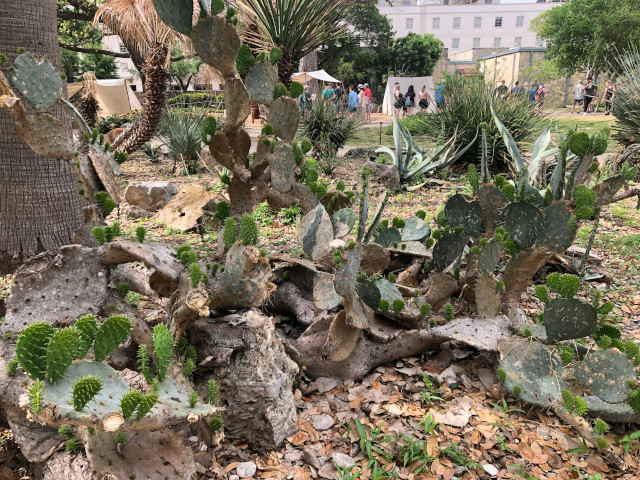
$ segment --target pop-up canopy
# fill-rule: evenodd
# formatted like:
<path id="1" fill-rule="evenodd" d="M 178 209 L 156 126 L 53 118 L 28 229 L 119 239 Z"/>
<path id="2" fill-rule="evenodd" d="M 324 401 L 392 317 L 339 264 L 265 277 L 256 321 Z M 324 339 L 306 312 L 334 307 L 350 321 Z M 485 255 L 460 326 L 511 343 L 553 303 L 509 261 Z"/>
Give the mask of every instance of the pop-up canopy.
<path id="1" fill-rule="evenodd" d="M 317 70 L 319 71 L 305 72 L 301 72 L 297 73 L 292 76 L 292 80 L 303 84 L 307 82 L 312 79 L 316 79 L 323 82 L 329 82 L 336 83 L 340 81 L 330 75 L 324 70 Z"/>
<path id="2" fill-rule="evenodd" d="M 107 79 L 103 80 L 97 80 L 97 99 L 100 109 L 98 115 L 101 118 L 117 114 L 127 114 L 132 110 L 141 110 L 142 106 L 125 79 Z M 82 82 L 72 83 L 67 85 L 68 93 L 69 97 L 71 97 L 81 90 L 83 86 Z"/>

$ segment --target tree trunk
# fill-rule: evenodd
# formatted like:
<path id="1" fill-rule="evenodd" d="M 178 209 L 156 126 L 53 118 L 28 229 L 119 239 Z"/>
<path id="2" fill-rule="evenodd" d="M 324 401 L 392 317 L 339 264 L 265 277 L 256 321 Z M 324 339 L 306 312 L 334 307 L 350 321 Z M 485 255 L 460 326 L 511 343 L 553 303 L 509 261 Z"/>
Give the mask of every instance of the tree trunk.
<path id="1" fill-rule="evenodd" d="M 71 243 L 73 234 L 81 227 L 83 215 L 83 205 L 75 175 L 68 163 L 36 155 L 14 130 L 14 117 L 7 111 L 0 108 L 0 274 L 11 271 L 28 257 L 40 251 L 47 250 L 55 251 L 59 246 Z M 0 51 L 8 57 L 10 66 L 20 46 L 34 54 L 42 55 L 60 71 L 62 70 L 58 45 L 55 2 L 48 0 L 35 0 L 28 2 L 17 0 L 1 0 L 0 5 Z M 52 112 L 59 117 L 64 114 L 57 108 Z M 9 72 L 7 64 L 2 69 L 7 77 Z M 66 125 L 71 126 L 67 116 Z"/>
<path id="2" fill-rule="evenodd" d="M 317 52 L 315 51 L 306 55 L 300 60 L 299 67 L 299 72 L 303 72 L 318 71 L 318 65 Z M 318 80 L 309 78 L 308 83 L 310 87 L 310 93 L 315 94 L 319 94 Z"/>
<path id="3" fill-rule="evenodd" d="M 283 83 L 287 88 L 292 84 L 291 76 L 296 73 L 299 65 L 299 59 L 294 59 L 287 51 L 283 50 L 282 59 L 277 63 L 278 75 L 281 83 Z"/>

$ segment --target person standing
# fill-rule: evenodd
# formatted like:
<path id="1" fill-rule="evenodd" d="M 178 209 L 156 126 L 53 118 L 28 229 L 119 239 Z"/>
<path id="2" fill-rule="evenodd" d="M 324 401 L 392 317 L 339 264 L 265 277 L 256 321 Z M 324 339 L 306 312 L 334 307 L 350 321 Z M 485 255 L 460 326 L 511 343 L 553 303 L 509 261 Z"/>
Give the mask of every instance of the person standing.
<path id="1" fill-rule="evenodd" d="M 331 101 L 335 98 L 335 94 L 333 88 L 333 83 L 329 83 L 326 88 L 322 91 L 321 95 L 325 101 Z"/>
<path id="2" fill-rule="evenodd" d="M 507 97 L 506 96 L 508 92 L 508 88 L 505 83 L 505 80 L 501 80 L 500 85 L 496 88 L 495 92 L 498 97 L 503 99 Z"/>
<path id="3" fill-rule="evenodd" d="M 539 113 L 543 113 L 543 109 L 546 93 L 547 95 L 548 91 L 544 86 L 543 84 L 540 84 L 535 98 L 539 112 Z"/>
<path id="4" fill-rule="evenodd" d="M 415 107 L 415 98 L 416 96 L 413 85 L 408 86 L 408 90 L 405 95 L 406 99 L 407 114 L 412 116 L 413 112 L 413 108 Z"/>
<path id="5" fill-rule="evenodd" d="M 513 97 L 518 97 L 520 94 L 522 90 L 522 87 L 519 86 L 519 81 L 516 81 L 510 92 Z"/>
<path id="6" fill-rule="evenodd" d="M 427 91 L 426 92 L 426 87 L 424 84 L 418 94 L 418 96 L 419 100 L 418 105 L 420 109 L 420 113 L 423 113 L 427 111 L 429 104 L 429 95 Z"/>
<path id="7" fill-rule="evenodd" d="M 593 82 L 592 77 L 588 77 L 587 82 L 584 88 L 584 103 L 583 116 L 585 116 L 592 111 L 592 106 L 591 104 L 593 100 L 597 98 L 597 86 Z"/>
<path id="8" fill-rule="evenodd" d="M 365 118 L 365 106 L 366 108 L 365 102 L 364 87 L 361 83 L 358 86 L 358 91 L 359 103 L 358 107 L 359 115 L 361 118 Z"/>
<path id="9" fill-rule="evenodd" d="M 343 111 L 343 97 L 344 91 L 339 81 L 333 91 L 335 96 L 333 100 L 335 104 L 336 108 L 337 113 L 342 113 Z"/>
<path id="10" fill-rule="evenodd" d="M 349 88 L 348 101 L 347 110 L 350 117 L 354 115 L 357 111 L 358 106 L 359 102 L 359 97 L 355 90 L 353 85 L 350 85 Z"/>
<path id="11" fill-rule="evenodd" d="M 531 104 L 535 104 L 536 100 L 537 92 L 538 94 L 537 82 L 533 84 L 532 84 L 528 92 L 529 97 L 529 101 Z"/>
<path id="12" fill-rule="evenodd" d="M 436 89 L 435 94 L 435 98 L 436 104 L 438 108 L 442 108 L 445 106 L 446 102 L 445 93 L 444 91 L 446 86 L 444 82 L 443 81 Z"/>
<path id="13" fill-rule="evenodd" d="M 399 118 L 401 109 L 404 107 L 404 97 L 400 91 L 400 87 L 399 83 L 396 82 L 394 89 L 393 95 L 394 97 L 394 106 L 395 114 L 396 118 Z"/>
<path id="14" fill-rule="evenodd" d="M 365 108 L 366 116 L 365 123 L 371 123 L 371 119 L 372 97 L 372 93 L 370 88 L 369 87 L 368 83 L 364 83 L 365 90 L 364 88 L 365 102 Z"/>
<path id="15" fill-rule="evenodd" d="M 299 98 L 298 100 L 299 104 L 300 112 L 303 113 L 307 110 L 311 108 L 311 98 L 310 89 L 309 85 L 305 85 L 304 88 L 303 92 Z"/>
<path id="16" fill-rule="evenodd" d="M 573 98 L 572 113 L 574 112 L 574 108 L 578 105 L 578 111 L 575 113 L 579 113 L 580 106 L 584 103 L 584 94 L 583 90 L 584 88 L 583 81 L 584 80 L 580 79 L 573 89 Z"/>
<path id="17" fill-rule="evenodd" d="M 611 80 L 607 80 L 604 94 L 601 101 L 603 101 L 605 105 L 605 115 L 609 115 L 612 110 L 613 101 L 615 96 L 615 86 Z"/>

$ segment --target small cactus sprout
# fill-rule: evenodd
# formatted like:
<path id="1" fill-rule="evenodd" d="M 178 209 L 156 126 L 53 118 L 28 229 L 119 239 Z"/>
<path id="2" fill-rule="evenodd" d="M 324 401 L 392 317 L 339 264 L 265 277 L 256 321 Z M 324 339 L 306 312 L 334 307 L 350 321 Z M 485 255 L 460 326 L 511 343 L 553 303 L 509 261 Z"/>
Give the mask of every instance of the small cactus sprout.
<path id="1" fill-rule="evenodd" d="M 420 310 L 420 315 L 424 317 L 430 313 L 432 308 L 430 304 L 428 303 L 424 303 L 426 304 L 421 305 Z"/>
<path id="2" fill-rule="evenodd" d="M 90 401 L 102 390 L 102 382 L 100 378 L 92 376 L 86 376 L 79 379 L 73 384 L 72 395 L 74 407 L 74 410 L 81 411 L 86 405 Z"/>
<path id="3" fill-rule="evenodd" d="M 520 386 L 517 385 L 513 387 L 513 394 L 517 397 L 519 397 L 522 391 Z"/>
<path id="4" fill-rule="evenodd" d="M 449 303 L 448 302 L 445 306 L 445 319 L 449 322 L 453 320 L 453 308 L 451 304 Z"/>
<path id="5" fill-rule="evenodd" d="M 199 400 L 197 392 L 194 391 L 189 394 L 188 399 L 189 404 L 190 408 L 194 408 Z"/>
<path id="6" fill-rule="evenodd" d="M 246 75 L 251 67 L 255 64 L 255 59 L 252 52 L 250 47 L 244 43 L 240 48 L 236 60 L 236 70 L 242 75 Z M 229 12 L 230 8 L 227 12 L 227 15 Z"/>
<path id="7" fill-rule="evenodd" d="M 185 376 L 189 377 L 192 375 L 195 370 L 196 366 L 194 360 L 189 358 L 185 360 L 184 365 L 184 372 Z"/>
<path id="8" fill-rule="evenodd" d="M 145 238 L 146 234 L 146 228 L 143 226 L 138 226 L 135 231 L 137 241 L 140 243 L 144 243 Z"/>
<path id="9" fill-rule="evenodd" d="M 560 347 L 559 351 L 560 355 L 563 365 L 568 365 L 573 362 L 575 356 L 573 348 L 569 347 L 571 346 L 564 346 Z"/>
<path id="10" fill-rule="evenodd" d="M 149 385 L 153 381 L 154 376 L 151 370 L 149 353 L 148 352 L 148 347 L 144 344 L 140 344 L 138 350 L 137 356 L 140 367 L 140 371 Z"/>
<path id="11" fill-rule="evenodd" d="M 61 436 L 68 439 L 73 437 L 73 430 L 70 424 L 64 424 L 59 427 L 58 432 Z"/>
<path id="12" fill-rule="evenodd" d="M 394 274 L 390 274 L 388 277 L 388 278 L 391 283 L 395 283 L 397 276 Z"/>
<path id="13" fill-rule="evenodd" d="M 560 274 L 556 272 L 547 275 L 547 284 L 551 290 L 567 298 L 573 298 L 580 288 L 580 280 L 577 276 L 569 274 Z"/>
<path id="14" fill-rule="evenodd" d="M 183 243 L 177 250 L 177 257 L 183 264 L 188 265 L 196 262 L 197 258 L 197 254 L 189 244 Z"/>
<path id="15" fill-rule="evenodd" d="M 597 310 L 598 315 L 607 315 L 612 311 L 615 306 L 614 302 L 608 301 L 601 305 Z"/>
<path id="16" fill-rule="evenodd" d="M 505 287 L 504 281 L 502 280 L 500 280 L 496 283 L 495 288 L 496 293 L 498 293 L 504 291 Z"/>
<path id="17" fill-rule="evenodd" d="M 42 382 L 38 379 L 28 388 L 29 406 L 30 410 L 36 415 L 40 413 L 42 409 L 44 400 L 44 394 L 42 386 Z"/>
<path id="18" fill-rule="evenodd" d="M 94 238 L 98 243 L 99 245 L 103 245 L 107 242 L 104 229 L 101 227 L 97 226 L 92 229 L 92 234 Z"/>
<path id="19" fill-rule="evenodd" d="M 36 322 L 24 328 L 17 340 L 16 347 L 16 357 L 19 362 L 22 369 L 33 379 L 44 379 L 46 374 L 46 354 L 48 345 L 54 331 L 50 324 L 43 322 Z"/>
<path id="20" fill-rule="evenodd" d="M 515 201 L 516 193 L 516 188 L 513 184 L 509 183 L 504 183 L 501 189 L 503 194 L 505 197 L 509 202 L 513 202 Z"/>
<path id="21" fill-rule="evenodd" d="M 105 239 L 107 243 L 108 243 L 114 240 L 115 234 L 114 236 L 113 228 L 110 226 L 105 226 L 104 229 Z"/>
<path id="22" fill-rule="evenodd" d="M 273 133 L 273 127 L 272 125 L 267 123 L 267 124 L 264 125 L 261 131 L 262 134 L 265 135 L 272 135 Z"/>
<path id="23" fill-rule="evenodd" d="M 79 447 L 77 440 L 73 438 L 71 438 L 66 441 L 65 446 L 65 450 L 70 453 L 74 453 L 78 451 Z"/>
<path id="24" fill-rule="evenodd" d="M 210 379 L 207 384 L 208 393 L 207 398 L 207 403 L 211 405 L 215 405 L 217 401 L 218 395 L 218 386 L 217 382 L 213 379 Z"/>
<path id="25" fill-rule="evenodd" d="M 223 425 L 223 421 L 222 414 L 219 412 L 211 416 L 209 423 L 210 428 L 212 432 L 213 432 L 217 431 L 221 429 Z"/>
<path id="26" fill-rule="evenodd" d="M 287 90 L 285 85 L 281 83 L 279 83 L 277 87 L 275 97 L 277 98 L 287 95 Z"/>
<path id="27" fill-rule="evenodd" d="M 573 412 L 573 411 L 575 407 L 575 398 L 573 394 L 567 389 L 564 389 L 561 393 L 563 401 L 565 407 L 569 412 Z"/>
<path id="28" fill-rule="evenodd" d="M 120 407 L 123 415 L 126 420 L 135 412 L 142 397 L 142 393 L 137 390 L 130 390 L 121 397 L 120 403 Z"/>
<path id="29" fill-rule="evenodd" d="M 601 435 L 597 437 L 596 441 L 596 445 L 599 450 L 606 450 L 609 446 L 607 440 Z"/>
<path id="30" fill-rule="evenodd" d="M 190 266 L 190 278 L 192 287 L 194 288 L 198 287 L 199 284 L 202 277 L 202 273 L 200 268 L 197 263 L 192 263 Z"/>
<path id="31" fill-rule="evenodd" d="M 426 248 L 432 248 L 435 242 L 434 238 L 429 237 L 429 238 L 426 239 L 424 243 Z"/>
<path id="32" fill-rule="evenodd" d="M 337 182 L 336 189 L 338 191 L 344 192 L 345 188 L 345 184 L 344 181 L 341 180 Z"/>
<path id="33" fill-rule="evenodd" d="M 122 233 L 121 224 L 119 220 L 114 220 L 111 226 L 112 233 L 114 237 L 120 236 Z"/>
<path id="34" fill-rule="evenodd" d="M 476 245 L 471 248 L 471 253 L 475 255 L 479 255 L 480 254 L 480 250 L 479 246 Z"/>
<path id="35" fill-rule="evenodd" d="M 216 209 L 215 218 L 216 218 L 222 222 L 228 218 L 230 214 L 230 207 L 229 203 L 223 201 L 216 204 Z"/>
<path id="36" fill-rule="evenodd" d="M 430 327 L 433 328 L 437 326 L 437 321 L 435 319 L 431 319 L 429 322 Z"/>
<path id="37" fill-rule="evenodd" d="M 124 282 L 119 282 L 116 286 L 116 290 L 119 295 L 123 298 L 125 298 L 129 292 L 130 290 L 130 286 L 128 283 Z"/>
<path id="38" fill-rule="evenodd" d="M 597 417 L 594 421 L 594 428 L 595 432 L 599 435 L 603 435 L 609 431 L 610 427 L 605 421 Z"/>
<path id="39" fill-rule="evenodd" d="M 454 269 L 453 273 L 453 277 L 455 280 L 459 280 L 460 278 L 460 273 L 461 271 L 460 266 L 456 266 Z"/>
<path id="40" fill-rule="evenodd" d="M 587 413 L 588 407 L 586 401 L 582 398 L 581 397 L 577 397 L 574 402 L 576 415 L 581 416 L 582 416 Z"/>
<path id="41" fill-rule="evenodd" d="M 140 401 L 137 408 L 137 415 L 138 419 L 143 418 L 146 414 L 150 412 L 152 407 L 155 405 L 158 400 L 158 394 L 155 392 L 151 392 L 141 396 Z"/>
<path id="42" fill-rule="evenodd" d="M 475 195 L 479 188 L 479 183 L 480 185 L 479 179 L 478 172 L 475 166 L 476 165 L 470 164 L 468 168 L 468 179 L 474 195 Z"/>
<path id="43" fill-rule="evenodd" d="M 384 313 L 385 312 L 387 312 L 389 308 L 389 303 L 387 300 L 381 299 L 379 302 L 378 306 L 378 310 Z"/>
<path id="44" fill-rule="evenodd" d="M 212 0 L 211 3 L 210 10 L 211 16 L 216 15 L 220 13 L 224 10 L 225 6 L 224 1 L 222 0 Z"/>
<path id="45" fill-rule="evenodd" d="M 126 435 L 124 432 L 117 432 L 116 437 L 116 443 L 120 444 L 124 444 L 127 442 Z"/>
<path id="46" fill-rule="evenodd" d="M 230 217 L 225 220 L 225 225 L 223 234 L 223 238 L 224 244 L 227 249 L 232 246 L 236 239 L 236 220 L 232 217 Z"/>
<path id="47" fill-rule="evenodd" d="M 395 217 L 392 222 L 392 226 L 399 229 L 403 228 L 405 225 L 405 221 L 402 219 L 398 217 Z"/>
<path id="48" fill-rule="evenodd" d="M 394 313 L 397 314 L 401 313 L 404 310 L 405 306 L 405 302 L 399 299 L 395 299 L 392 304 L 392 308 Z"/>
<path id="49" fill-rule="evenodd" d="M 96 332 L 94 343 L 94 348 L 95 360 L 99 362 L 103 361 L 112 351 L 125 341 L 128 336 L 131 329 L 131 322 L 129 318 L 123 315 L 112 315 L 101 323 Z"/>
<path id="50" fill-rule="evenodd" d="M 308 153 L 311 150 L 312 146 L 311 142 L 307 139 L 303 139 L 301 142 L 301 149 L 304 154 Z"/>
<path id="51" fill-rule="evenodd" d="M 535 296 L 542 302 L 546 304 L 549 301 L 548 294 L 547 290 L 544 285 L 536 285 L 535 290 Z"/>
<path id="52" fill-rule="evenodd" d="M 444 208 L 443 208 L 437 213 L 436 220 L 437 224 L 442 227 L 445 227 L 447 224 L 445 215 L 444 210 Z"/>
<path id="53" fill-rule="evenodd" d="M 420 210 L 416 212 L 416 216 L 422 220 L 424 221 L 426 218 L 426 212 L 424 210 Z"/>
<path id="54" fill-rule="evenodd" d="M 292 82 L 290 86 L 290 97 L 293 98 L 297 98 L 301 95 L 302 95 L 304 90 L 302 89 L 304 88 L 302 84 L 298 82 Z"/>
<path id="55" fill-rule="evenodd" d="M 72 363 L 81 347 L 81 342 L 79 334 L 75 327 L 67 327 L 56 329 L 51 337 L 47 347 L 46 355 L 47 371 L 47 378 L 53 385 L 63 376 L 65 371 Z"/>
<path id="56" fill-rule="evenodd" d="M 96 128 L 95 127 L 92 131 L 92 135 L 91 142 L 94 143 L 95 143 L 98 138 L 99 134 L 99 130 Z"/>
<path id="57" fill-rule="evenodd" d="M 273 47 L 270 52 L 269 55 L 269 59 L 272 64 L 275 65 L 281 60 L 283 53 L 281 49 L 277 47 Z"/>
<path id="58" fill-rule="evenodd" d="M 242 217 L 240 224 L 240 237 L 243 245 L 257 245 L 258 241 L 258 229 L 254 220 L 252 216 L 247 214 Z"/>
<path id="59" fill-rule="evenodd" d="M 167 371 L 175 345 L 173 337 L 167 326 L 161 322 L 153 328 L 153 343 L 158 371 L 158 379 L 161 383 L 165 379 Z"/>
<path id="60" fill-rule="evenodd" d="M 531 329 L 527 328 L 525 328 L 523 332 L 523 333 L 526 338 L 530 338 L 532 337 L 532 333 Z"/>
<path id="61" fill-rule="evenodd" d="M 94 198 L 103 211 L 105 217 L 107 216 L 115 209 L 116 205 L 107 192 L 101 191 L 94 194 Z"/>
<path id="62" fill-rule="evenodd" d="M 0 66 L 3 66 L 7 61 L 7 57 L 3 54 L 0 53 Z"/>
<path id="63" fill-rule="evenodd" d="M 7 372 L 9 376 L 15 376 L 17 372 L 19 366 L 19 362 L 17 358 L 12 358 L 8 363 L 7 368 Z"/>
<path id="64" fill-rule="evenodd" d="M 498 368 L 497 371 L 497 376 L 501 383 L 504 383 L 506 380 L 506 372 L 504 369 L 500 368 Z"/>

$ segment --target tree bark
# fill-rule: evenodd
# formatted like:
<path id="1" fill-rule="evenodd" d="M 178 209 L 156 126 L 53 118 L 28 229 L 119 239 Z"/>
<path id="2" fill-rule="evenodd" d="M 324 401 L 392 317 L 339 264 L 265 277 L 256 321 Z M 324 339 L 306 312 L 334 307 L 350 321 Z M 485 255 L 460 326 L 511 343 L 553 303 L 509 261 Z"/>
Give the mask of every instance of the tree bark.
<path id="1" fill-rule="evenodd" d="M 0 108 L 0 274 L 11 271 L 28 257 L 40 251 L 47 250 L 55 251 L 59 246 L 71 243 L 74 232 L 80 229 L 83 217 L 81 196 L 77 192 L 78 188 L 75 175 L 68 163 L 36 155 L 15 131 L 13 116 L 7 111 Z M 8 65 L 12 64 L 21 46 L 33 54 L 42 55 L 58 69 L 62 71 L 58 44 L 55 2 L 48 0 L 36 0 L 28 2 L 17 0 L 3 0 L 0 4 L 0 51 L 8 57 L 8 64 L 2 67 L 5 75 L 9 76 Z M 52 113 L 60 118 L 64 115 L 57 107 Z M 67 116 L 66 125 L 71 126 Z"/>

